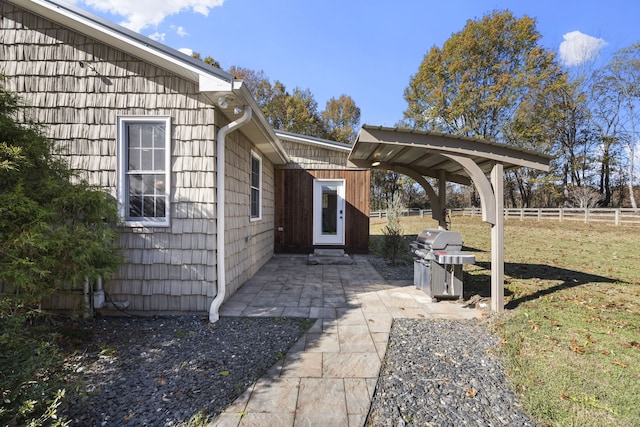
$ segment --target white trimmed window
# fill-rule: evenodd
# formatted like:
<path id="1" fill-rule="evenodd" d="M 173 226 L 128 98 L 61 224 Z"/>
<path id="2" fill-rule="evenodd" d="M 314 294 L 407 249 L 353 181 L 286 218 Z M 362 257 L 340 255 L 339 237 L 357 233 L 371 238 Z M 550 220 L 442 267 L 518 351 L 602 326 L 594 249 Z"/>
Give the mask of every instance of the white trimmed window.
<path id="1" fill-rule="evenodd" d="M 250 184 L 250 216 L 251 220 L 259 220 L 262 216 L 262 158 L 252 150 L 251 153 L 251 161 Z"/>
<path id="2" fill-rule="evenodd" d="M 120 217 L 127 225 L 136 226 L 170 226 L 170 206 L 169 202 L 170 188 L 170 155 L 171 151 L 170 136 L 170 117 L 119 117 L 117 141 L 118 151 L 118 176 L 117 195 Z"/>

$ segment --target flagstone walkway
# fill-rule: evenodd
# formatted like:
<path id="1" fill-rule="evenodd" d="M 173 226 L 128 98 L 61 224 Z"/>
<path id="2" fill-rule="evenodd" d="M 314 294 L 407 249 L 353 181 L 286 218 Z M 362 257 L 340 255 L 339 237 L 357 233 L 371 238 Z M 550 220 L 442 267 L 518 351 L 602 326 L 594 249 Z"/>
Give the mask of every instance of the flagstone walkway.
<path id="1" fill-rule="evenodd" d="M 221 307 L 220 315 L 227 316 L 307 317 L 318 319 L 311 329 L 292 347 L 286 356 L 261 378 L 209 425 L 218 427 L 305 426 L 340 426 L 359 427 L 364 426 L 388 340 L 393 318 L 456 319 L 468 319 L 480 316 L 480 311 L 465 307 L 459 302 L 431 302 L 430 298 L 408 281 L 386 282 L 363 256 L 355 256 L 353 265 L 307 265 L 305 256 L 279 255 L 268 262 Z"/>

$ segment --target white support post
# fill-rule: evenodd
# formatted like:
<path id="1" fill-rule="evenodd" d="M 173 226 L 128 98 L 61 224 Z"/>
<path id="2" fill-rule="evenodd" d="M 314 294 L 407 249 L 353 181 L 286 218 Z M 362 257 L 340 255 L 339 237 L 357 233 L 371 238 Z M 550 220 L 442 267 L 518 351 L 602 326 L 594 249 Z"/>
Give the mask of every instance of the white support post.
<path id="1" fill-rule="evenodd" d="M 495 222 L 491 228 L 491 309 L 493 312 L 500 313 L 504 311 L 504 221 L 503 182 L 503 166 L 500 162 L 493 166 L 491 173 L 491 179 L 495 202 Z"/>

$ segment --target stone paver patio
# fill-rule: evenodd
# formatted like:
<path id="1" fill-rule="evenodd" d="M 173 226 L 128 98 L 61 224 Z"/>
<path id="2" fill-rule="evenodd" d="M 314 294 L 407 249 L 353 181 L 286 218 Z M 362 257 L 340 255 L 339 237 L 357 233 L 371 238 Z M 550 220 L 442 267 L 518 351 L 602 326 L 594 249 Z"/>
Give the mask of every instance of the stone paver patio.
<path id="1" fill-rule="evenodd" d="M 464 319 L 479 317 L 481 312 L 457 302 L 431 302 L 430 298 L 408 281 L 386 282 L 364 257 L 355 256 L 353 265 L 307 265 L 307 257 L 292 255 L 279 255 L 268 262 L 221 307 L 221 316 L 310 317 L 318 320 L 290 350 L 286 356 L 261 378 L 209 425 L 218 427 L 305 426 L 364 426 L 388 340 L 393 318 Z"/>

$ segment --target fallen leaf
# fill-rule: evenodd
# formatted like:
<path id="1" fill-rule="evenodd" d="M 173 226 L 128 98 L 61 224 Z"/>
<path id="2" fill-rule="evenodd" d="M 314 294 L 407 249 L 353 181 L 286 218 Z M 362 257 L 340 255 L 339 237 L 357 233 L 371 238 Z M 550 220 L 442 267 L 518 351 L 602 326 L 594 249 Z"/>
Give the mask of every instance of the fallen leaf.
<path id="1" fill-rule="evenodd" d="M 624 368 L 628 367 L 628 364 L 625 363 L 620 361 L 614 361 L 613 364 L 621 367 Z"/>
<path id="2" fill-rule="evenodd" d="M 574 339 L 572 339 L 570 347 L 571 351 L 576 352 L 574 353 L 582 354 L 586 353 L 586 351 L 585 347 L 578 345 L 576 340 Z"/>
<path id="3" fill-rule="evenodd" d="M 606 356 L 609 356 L 610 355 L 609 351 L 605 350 L 601 350 L 600 353 Z"/>
<path id="4" fill-rule="evenodd" d="M 563 393 L 561 393 L 560 396 L 561 399 L 564 400 L 568 400 L 569 398 L 569 396 Z"/>
<path id="5" fill-rule="evenodd" d="M 585 347 L 581 346 L 570 346 L 571 351 L 576 352 L 574 353 L 582 354 L 586 353 L 586 351 Z"/>
<path id="6" fill-rule="evenodd" d="M 474 397 L 477 395 L 477 391 L 475 388 L 471 387 L 465 390 L 465 395 L 468 397 Z"/>
<path id="7" fill-rule="evenodd" d="M 223 376 L 227 376 L 231 373 L 227 370 L 223 370 L 225 371 L 221 371 L 220 370 L 219 375 Z"/>
<path id="8" fill-rule="evenodd" d="M 596 343 L 596 340 L 591 337 L 590 334 L 587 334 L 586 336 L 586 340 L 591 343 Z"/>

